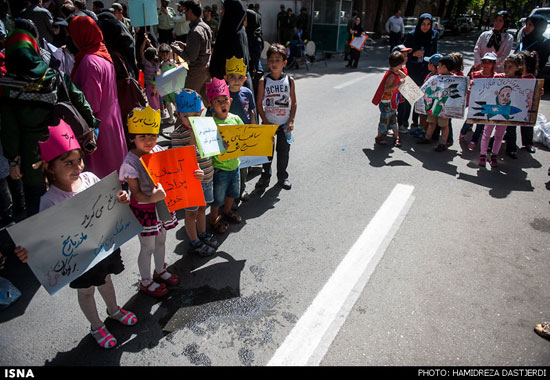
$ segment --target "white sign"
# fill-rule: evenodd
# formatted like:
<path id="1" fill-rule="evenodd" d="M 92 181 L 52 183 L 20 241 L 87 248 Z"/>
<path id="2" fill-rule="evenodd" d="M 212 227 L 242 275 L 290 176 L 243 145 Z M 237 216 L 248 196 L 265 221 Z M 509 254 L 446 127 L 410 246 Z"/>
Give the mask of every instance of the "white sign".
<path id="1" fill-rule="evenodd" d="M 399 92 L 411 105 L 416 103 L 418 100 L 424 96 L 424 94 L 412 79 L 408 76 L 404 77 L 404 82 L 399 88 Z"/>
<path id="2" fill-rule="evenodd" d="M 219 132 L 218 127 L 212 117 L 190 117 L 189 119 L 192 125 L 200 155 L 203 158 L 218 155 L 225 151 L 222 138 Z"/>

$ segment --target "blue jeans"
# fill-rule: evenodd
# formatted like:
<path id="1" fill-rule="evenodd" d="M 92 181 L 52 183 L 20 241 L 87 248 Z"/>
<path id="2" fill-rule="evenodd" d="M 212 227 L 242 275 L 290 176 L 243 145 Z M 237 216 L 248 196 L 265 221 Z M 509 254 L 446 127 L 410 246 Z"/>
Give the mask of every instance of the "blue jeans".
<path id="1" fill-rule="evenodd" d="M 240 172 L 239 168 L 231 171 L 222 170 L 222 169 L 215 168 L 214 173 L 213 185 L 214 197 L 214 201 L 210 206 L 218 207 L 223 205 L 226 197 L 235 199 L 240 197 Z"/>
<path id="2" fill-rule="evenodd" d="M 390 102 L 381 102 L 379 105 L 380 113 L 381 111 L 380 118 L 378 129 L 378 131 L 381 135 L 387 133 L 388 129 L 398 129 L 397 120 L 397 110 L 392 109 Z"/>

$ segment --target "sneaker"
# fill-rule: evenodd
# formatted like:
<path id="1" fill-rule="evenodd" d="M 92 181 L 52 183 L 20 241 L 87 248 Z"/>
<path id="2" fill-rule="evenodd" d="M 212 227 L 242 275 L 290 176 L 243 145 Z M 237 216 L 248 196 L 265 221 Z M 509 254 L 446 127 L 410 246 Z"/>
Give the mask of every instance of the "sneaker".
<path id="1" fill-rule="evenodd" d="M 410 132 L 412 136 L 417 137 L 419 137 L 421 132 L 423 131 L 422 128 L 417 127 L 417 128 L 414 129 Z"/>
<path id="2" fill-rule="evenodd" d="M 218 247 L 218 242 L 214 236 L 214 235 L 206 233 L 204 235 L 200 235 L 199 233 L 199 239 L 205 244 L 211 247 L 216 248 Z"/>
<path id="3" fill-rule="evenodd" d="M 436 152 L 442 152 L 446 150 L 447 148 L 446 144 L 442 144 L 440 143 L 435 149 Z"/>
<path id="4" fill-rule="evenodd" d="M 476 144 L 474 141 L 470 141 L 467 146 L 468 150 L 473 150 L 475 148 Z"/>
<path id="5" fill-rule="evenodd" d="M 287 179 L 282 180 L 278 181 L 278 183 L 282 188 L 286 190 L 290 190 L 292 186 L 289 180 Z"/>
<path id="6" fill-rule="evenodd" d="M 479 160 L 478 162 L 480 167 L 486 167 L 486 156 L 484 155 L 480 155 Z"/>
<path id="7" fill-rule="evenodd" d="M 192 253 L 199 255 L 201 257 L 209 257 L 215 254 L 216 253 L 216 249 L 208 245 L 201 241 L 201 243 L 197 246 L 193 246 L 192 244 Z"/>
<path id="8" fill-rule="evenodd" d="M 408 128 L 402 125 L 403 126 L 400 126 L 398 127 L 399 133 L 405 133 L 405 134 L 409 132 Z"/>
<path id="9" fill-rule="evenodd" d="M 495 155 L 491 155 L 490 162 L 491 167 L 494 168 L 498 167 L 498 163 L 497 156 Z"/>
<path id="10" fill-rule="evenodd" d="M 265 188 L 269 186 L 270 178 L 271 177 L 265 176 L 261 176 L 259 180 L 256 184 L 255 187 L 258 188 Z"/>
<path id="11" fill-rule="evenodd" d="M 250 194 L 248 192 L 244 191 L 243 192 L 240 197 L 240 200 L 244 202 L 248 201 L 250 198 Z"/>

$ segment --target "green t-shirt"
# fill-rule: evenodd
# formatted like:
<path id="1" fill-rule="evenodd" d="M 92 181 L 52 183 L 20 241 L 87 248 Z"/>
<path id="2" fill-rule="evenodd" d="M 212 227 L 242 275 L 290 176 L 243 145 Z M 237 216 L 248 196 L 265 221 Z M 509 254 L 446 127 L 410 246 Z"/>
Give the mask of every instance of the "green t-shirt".
<path id="1" fill-rule="evenodd" d="M 240 164 L 239 158 L 235 158 L 224 161 L 220 161 L 217 156 L 212 156 L 212 165 L 216 168 L 221 169 L 227 171 L 232 171 L 238 168 Z M 215 120 L 216 125 L 225 124 L 231 125 L 244 124 L 241 118 L 235 114 L 229 113 L 227 118 L 225 120 L 221 120 L 213 116 L 214 122 Z"/>

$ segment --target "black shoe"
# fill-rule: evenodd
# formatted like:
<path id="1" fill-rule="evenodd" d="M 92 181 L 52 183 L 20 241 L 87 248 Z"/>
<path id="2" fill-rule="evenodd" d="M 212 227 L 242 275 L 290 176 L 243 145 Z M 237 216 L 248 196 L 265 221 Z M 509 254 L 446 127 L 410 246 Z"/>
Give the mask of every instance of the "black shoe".
<path id="1" fill-rule="evenodd" d="M 442 152 L 446 150 L 447 149 L 446 144 L 438 144 L 438 145 L 435 149 L 436 152 Z"/>
<path id="2" fill-rule="evenodd" d="M 427 138 L 424 138 L 416 142 L 418 144 L 431 144 L 432 142 L 432 140 Z"/>
<path id="3" fill-rule="evenodd" d="M 243 202 L 245 202 L 249 200 L 250 198 L 250 194 L 248 192 L 244 191 L 243 192 L 240 197 L 240 200 Z"/>
<path id="4" fill-rule="evenodd" d="M 530 153 L 535 153 L 536 149 L 535 150 L 534 146 L 526 146 L 525 149 Z"/>
<path id="5" fill-rule="evenodd" d="M 261 176 L 259 180 L 256 184 L 255 187 L 258 188 L 265 188 L 269 186 L 270 178 L 270 177 L 265 176 Z"/>
<path id="6" fill-rule="evenodd" d="M 289 180 L 287 179 L 282 180 L 278 181 L 278 183 L 282 188 L 286 190 L 290 190 L 292 186 Z"/>
<path id="7" fill-rule="evenodd" d="M 510 158 L 515 159 L 519 158 L 517 156 L 517 152 L 507 152 L 507 154 Z"/>

